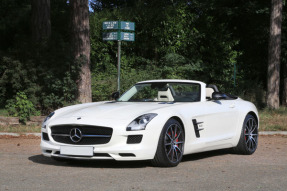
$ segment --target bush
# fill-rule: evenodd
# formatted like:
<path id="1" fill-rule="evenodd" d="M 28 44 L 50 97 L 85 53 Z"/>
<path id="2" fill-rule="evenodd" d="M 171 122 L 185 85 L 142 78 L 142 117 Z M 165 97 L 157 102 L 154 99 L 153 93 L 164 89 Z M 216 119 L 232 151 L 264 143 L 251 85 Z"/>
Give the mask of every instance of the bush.
<path id="1" fill-rule="evenodd" d="M 25 123 L 26 123 L 27 120 L 29 120 L 31 115 L 40 115 L 40 112 L 36 110 L 33 103 L 29 100 L 24 92 L 18 92 L 15 98 L 16 99 L 8 100 L 7 103 L 6 108 L 8 111 L 10 116 L 11 115 L 17 117 L 19 117 L 20 122 Z"/>

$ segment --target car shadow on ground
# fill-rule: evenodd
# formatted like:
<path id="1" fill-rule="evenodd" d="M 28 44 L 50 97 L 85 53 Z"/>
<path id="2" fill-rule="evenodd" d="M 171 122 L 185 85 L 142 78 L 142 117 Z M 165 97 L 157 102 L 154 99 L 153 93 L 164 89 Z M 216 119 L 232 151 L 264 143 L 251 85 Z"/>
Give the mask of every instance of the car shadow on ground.
<path id="1" fill-rule="evenodd" d="M 125 161 L 105 160 L 76 160 L 58 161 L 51 159 L 53 158 L 46 157 L 42 155 L 33 155 L 35 156 L 31 156 L 27 159 L 35 163 L 47 165 L 58 166 L 80 167 L 83 168 L 143 168 L 147 167 L 151 165 L 149 161 Z"/>
<path id="2" fill-rule="evenodd" d="M 42 155 L 33 155 L 35 156 L 31 156 L 27 159 L 35 163 L 46 165 L 57 166 L 81 167 L 82 168 L 141 168 L 152 167 L 152 165 L 150 161 L 126 161 L 104 160 L 94 160 L 96 161 L 88 160 L 69 160 L 66 162 L 53 160 L 52 158 L 46 157 Z M 229 154 L 233 154 L 232 153 L 230 149 L 223 149 L 225 150 L 220 150 L 204 152 L 200 153 L 192 154 L 187 155 L 183 157 L 182 162 L 196 161 L 199 160 L 212 157 L 225 155 Z"/>
<path id="3" fill-rule="evenodd" d="M 143 168 L 147 167 L 151 165 L 149 161 L 125 161 L 105 160 L 73 160 L 61 161 L 57 161 L 51 158 L 43 156 L 44 155 L 33 155 L 35 156 L 31 156 L 27 159 L 35 163 L 47 165 L 58 166 L 80 167 L 83 168 Z"/>
<path id="4" fill-rule="evenodd" d="M 236 155 L 235 154 L 231 149 L 224 149 L 220 150 L 217 150 L 204 152 L 200 153 L 185 155 L 182 160 L 181 162 L 185 162 L 201 160 L 202 159 L 209 158 L 217 156 L 228 155 L 228 154 L 232 154 Z"/>

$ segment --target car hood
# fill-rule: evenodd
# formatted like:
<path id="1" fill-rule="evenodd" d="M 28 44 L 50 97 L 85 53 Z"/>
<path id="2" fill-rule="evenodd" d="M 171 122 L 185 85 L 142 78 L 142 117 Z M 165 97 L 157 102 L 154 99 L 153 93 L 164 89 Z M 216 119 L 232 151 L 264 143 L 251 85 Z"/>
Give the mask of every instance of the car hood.
<path id="1" fill-rule="evenodd" d="M 90 118 L 97 119 L 105 119 L 132 120 L 137 117 L 143 114 L 149 113 L 156 112 L 156 110 L 168 107 L 175 105 L 174 103 L 156 102 L 99 102 L 101 103 L 84 104 L 70 107 L 63 112 L 58 114 L 57 113 L 56 118 L 71 118 L 82 117 L 92 119 Z"/>

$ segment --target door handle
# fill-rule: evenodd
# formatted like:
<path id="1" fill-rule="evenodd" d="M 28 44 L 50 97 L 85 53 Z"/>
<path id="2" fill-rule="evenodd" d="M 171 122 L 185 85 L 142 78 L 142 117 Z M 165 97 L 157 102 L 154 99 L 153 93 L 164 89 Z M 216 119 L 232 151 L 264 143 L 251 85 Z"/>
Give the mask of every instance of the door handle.
<path id="1" fill-rule="evenodd" d="M 231 108 L 235 108 L 235 104 L 232 104 L 228 107 Z"/>

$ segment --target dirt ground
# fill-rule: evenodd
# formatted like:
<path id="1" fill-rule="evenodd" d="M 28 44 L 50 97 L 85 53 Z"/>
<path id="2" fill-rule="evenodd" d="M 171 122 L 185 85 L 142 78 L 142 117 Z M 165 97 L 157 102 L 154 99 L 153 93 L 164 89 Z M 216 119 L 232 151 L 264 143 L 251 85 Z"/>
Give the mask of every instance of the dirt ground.
<path id="1" fill-rule="evenodd" d="M 279 190 L 285 191 L 287 187 L 287 136 L 260 136 L 258 149 L 253 155 L 249 156 L 236 155 L 227 150 L 222 150 L 189 155 L 185 156 L 179 166 L 174 168 L 158 168 L 152 167 L 148 161 L 130 162 L 102 161 L 78 161 L 70 163 L 64 163 L 53 161 L 52 159 L 42 156 L 40 152 L 40 139 L 36 137 L 26 137 L 14 138 L 3 136 L 0 139 L 0 190 L 78 190 L 175 190 L 258 190 L 262 191 Z"/>

